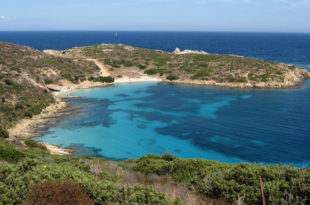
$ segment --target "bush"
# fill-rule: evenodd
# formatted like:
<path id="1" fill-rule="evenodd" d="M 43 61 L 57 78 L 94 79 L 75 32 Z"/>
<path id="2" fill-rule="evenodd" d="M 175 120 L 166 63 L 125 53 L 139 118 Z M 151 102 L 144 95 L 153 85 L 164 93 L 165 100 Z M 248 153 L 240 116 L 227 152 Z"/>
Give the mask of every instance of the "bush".
<path id="1" fill-rule="evenodd" d="M 180 205 L 184 203 L 178 199 L 174 200 L 166 197 L 165 194 L 159 192 L 148 186 L 144 186 L 142 185 L 125 188 L 116 183 L 109 181 L 102 180 L 98 182 L 98 184 L 94 187 L 93 192 L 96 204 L 137 204 L 141 205 L 148 204 L 155 204 L 176 205 Z"/>
<path id="2" fill-rule="evenodd" d="M 73 160 L 69 157 L 58 157 L 50 155 L 49 157 L 53 157 L 54 161 L 46 162 L 27 158 L 23 161 L 17 164 L 12 164 L 0 163 L 0 204 L 24 204 L 72 204 L 65 200 L 70 198 L 74 204 L 81 202 L 87 204 L 89 198 L 93 198 L 96 204 L 162 204 L 171 205 L 183 204 L 179 199 L 175 200 L 167 197 L 163 194 L 150 187 L 142 185 L 142 186 L 127 187 L 118 183 L 118 176 L 105 172 L 101 172 L 97 184 L 95 184 L 93 175 L 86 169 L 86 164 Z M 82 198 L 77 198 L 81 195 L 87 196 Z M 76 202 L 72 197 L 80 199 Z M 49 199 L 49 201 L 44 201 L 44 198 Z M 83 202 L 82 199 L 88 199 Z M 27 155 L 30 155 L 27 150 Z"/>
<path id="3" fill-rule="evenodd" d="M 175 75 L 171 74 L 169 75 L 168 75 L 166 79 L 170 80 L 171 81 L 180 79 L 179 78 L 179 77 Z"/>
<path id="4" fill-rule="evenodd" d="M 145 74 L 152 75 L 159 73 L 161 76 L 166 73 L 167 73 L 169 72 L 165 69 L 154 68 L 152 69 L 151 69 L 144 71 Z"/>
<path id="5" fill-rule="evenodd" d="M 194 79 L 199 79 L 204 77 L 208 77 L 213 70 L 212 68 L 203 68 L 199 70 L 198 70 L 196 74 L 190 78 Z"/>
<path id="6" fill-rule="evenodd" d="M 115 79 L 113 77 L 109 76 L 105 77 L 102 76 L 98 77 L 91 77 L 88 79 L 95 82 L 110 83 L 114 82 Z"/>
<path id="7" fill-rule="evenodd" d="M 111 66 L 114 68 L 121 68 L 121 66 L 115 63 L 114 62 Z"/>
<path id="8" fill-rule="evenodd" d="M 157 69 L 148 69 L 150 70 L 146 70 L 144 73 L 149 75 L 153 75 L 158 73 Z"/>
<path id="9" fill-rule="evenodd" d="M 50 205 L 57 205 L 61 204 L 70 205 L 90 205 L 94 204 L 93 200 L 86 194 L 79 184 L 75 182 L 69 181 L 58 181 L 54 182 L 47 182 L 35 184 L 31 186 L 30 192 L 27 197 L 25 201 L 23 201 L 22 205 L 39 205 L 43 204 Z"/>
<path id="10" fill-rule="evenodd" d="M 9 136 L 8 132 L 7 132 L 6 128 L 0 126 L 0 138 L 8 138 Z"/>
<path id="11" fill-rule="evenodd" d="M 47 148 L 42 144 L 30 139 L 26 139 L 28 140 L 25 140 L 25 144 L 30 147 L 34 148 L 38 148 L 42 150 L 47 150 Z"/>
<path id="12" fill-rule="evenodd" d="M 139 64 L 138 66 L 140 70 L 141 69 L 142 70 L 148 68 L 146 67 L 148 66 L 144 65 Z"/>
<path id="13" fill-rule="evenodd" d="M 101 82 L 105 82 L 110 83 L 114 82 L 114 78 L 110 76 L 105 77 L 101 76 L 99 78 Z"/>
<path id="14" fill-rule="evenodd" d="M 48 78 L 47 77 L 44 81 L 44 82 L 46 85 L 49 84 L 53 84 L 54 82 L 52 79 Z"/>
<path id="15" fill-rule="evenodd" d="M 135 65 L 130 61 L 126 61 L 122 64 L 126 67 L 131 67 Z"/>
<path id="16" fill-rule="evenodd" d="M 22 152 L 18 150 L 13 146 L 12 145 L 3 143 L 4 144 L 0 144 L 0 160 L 2 160 L 10 162 L 16 162 L 24 158 L 25 156 Z"/>
<path id="17" fill-rule="evenodd" d="M 111 65 L 111 63 L 110 59 L 104 59 L 104 64 Z"/>
<path id="18" fill-rule="evenodd" d="M 148 155 L 137 160 L 133 170 L 144 172 L 142 173 L 147 174 L 172 175 L 173 179 L 178 182 L 195 188 L 199 192 L 207 196 L 214 198 L 224 198 L 230 202 L 236 202 L 239 197 L 244 197 L 245 204 L 261 204 L 261 199 L 259 179 L 261 175 L 265 188 L 265 196 L 268 204 L 310 204 L 310 169 L 297 168 L 292 166 L 272 165 L 267 166 L 261 165 L 244 163 L 234 164 L 228 164 L 200 159 L 175 159 L 166 156 Z"/>
<path id="19" fill-rule="evenodd" d="M 33 116 L 32 112 L 29 110 L 25 112 L 24 115 L 26 117 L 32 118 Z"/>
<path id="20" fill-rule="evenodd" d="M 14 83 L 9 79 L 5 79 L 4 82 L 8 85 L 13 85 Z"/>

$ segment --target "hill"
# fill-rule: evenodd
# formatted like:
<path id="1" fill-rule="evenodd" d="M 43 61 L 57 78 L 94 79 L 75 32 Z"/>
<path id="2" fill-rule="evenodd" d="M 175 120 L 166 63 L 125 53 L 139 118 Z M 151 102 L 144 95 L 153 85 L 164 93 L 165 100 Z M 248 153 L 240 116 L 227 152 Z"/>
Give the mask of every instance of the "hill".
<path id="1" fill-rule="evenodd" d="M 112 77 L 117 78 L 140 78 L 146 75 L 152 76 L 164 81 L 172 81 L 177 83 L 200 84 L 243 88 L 247 87 L 266 88 L 286 88 L 300 85 L 303 81 L 309 77 L 309 72 L 295 67 L 283 64 L 256 59 L 252 59 L 233 55 L 228 55 L 210 54 L 203 52 L 196 52 L 187 50 L 183 52 L 177 51 L 173 53 L 157 50 L 153 50 L 118 44 L 119 45 L 109 44 L 82 47 L 77 47 L 60 52 L 48 50 L 44 52 L 59 56 L 66 57 L 72 59 L 95 59 L 104 65 Z"/>

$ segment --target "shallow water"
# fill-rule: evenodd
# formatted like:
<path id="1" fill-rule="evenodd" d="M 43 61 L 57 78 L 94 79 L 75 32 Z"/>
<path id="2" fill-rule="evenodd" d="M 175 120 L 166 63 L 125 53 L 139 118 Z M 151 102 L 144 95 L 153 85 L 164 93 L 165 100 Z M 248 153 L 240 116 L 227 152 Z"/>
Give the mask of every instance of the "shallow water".
<path id="1" fill-rule="evenodd" d="M 267 164 L 281 162 L 298 166 L 307 166 L 310 158 L 310 101 L 310 86 L 308 81 L 302 88 L 282 90 L 245 90 L 179 85 L 173 85 L 161 83 L 144 83 L 122 84 L 101 88 L 86 89 L 73 91 L 70 95 L 81 96 L 78 98 L 67 100 L 75 106 L 83 106 L 82 110 L 75 111 L 79 114 L 63 118 L 60 122 L 50 127 L 45 135 L 37 140 L 78 150 L 74 155 L 87 155 L 98 156 L 116 160 L 121 160 L 131 158 L 137 158 L 150 153 L 161 154 L 168 152 L 183 158 L 202 158 L 230 163 L 239 162 L 261 162 Z"/>

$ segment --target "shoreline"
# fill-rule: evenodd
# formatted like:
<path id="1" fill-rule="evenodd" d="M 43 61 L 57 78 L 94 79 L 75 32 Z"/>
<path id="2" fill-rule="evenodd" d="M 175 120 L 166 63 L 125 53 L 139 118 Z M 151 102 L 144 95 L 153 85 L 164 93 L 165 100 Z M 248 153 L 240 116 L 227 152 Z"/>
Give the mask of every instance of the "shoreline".
<path id="1" fill-rule="evenodd" d="M 135 78 L 125 77 L 116 79 L 114 83 L 105 83 L 97 82 L 85 81 L 79 84 L 73 84 L 67 81 L 62 81 L 62 88 L 59 92 L 53 93 L 56 102 L 43 109 L 39 115 L 36 115 L 29 119 L 23 119 L 19 121 L 12 127 L 8 131 L 10 141 L 14 138 L 20 139 L 22 140 L 40 136 L 38 132 L 39 127 L 43 125 L 43 126 L 48 124 L 51 118 L 60 117 L 63 115 L 58 113 L 60 113 L 70 106 L 69 103 L 65 102 L 64 99 L 72 97 L 65 95 L 68 92 L 78 89 L 84 89 L 114 85 L 128 83 L 153 82 L 161 82 L 165 83 L 178 84 L 208 86 L 212 86 L 220 88 L 245 89 L 287 89 L 296 87 L 300 87 L 308 79 L 305 79 L 297 84 L 296 83 L 289 86 L 283 87 L 269 87 L 264 84 L 266 83 L 261 84 L 260 86 L 254 87 L 250 84 L 240 83 L 220 83 L 208 81 L 190 80 L 179 80 L 171 81 L 157 77 L 143 76 Z M 43 143 L 51 154 L 62 155 L 70 155 L 75 151 L 70 149 L 62 148 L 58 146 L 46 143 Z M 234 84 L 235 86 L 231 86 Z"/>
<path id="2" fill-rule="evenodd" d="M 69 103 L 63 101 L 55 96 L 55 98 L 56 102 L 43 109 L 40 114 L 36 115 L 31 118 L 25 119 L 23 119 L 19 121 L 12 127 L 8 129 L 9 136 L 8 140 L 13 141 L 16 139 L 21 140 L 31 139 L 31 138 L 35 137 L 39 137 L 38 130 L 40 126 L 48 124 L 51 118 L 57 117 L 61 116 L 58 113 L 64 110 L 71 105 L 67 104 Z M 52 154 L 61 155 L 71 155 L 72 151 L 72 150 L 65 149 L 57 146 L 52 145 L 45 143 L 41 143 L 46 146 L 47 150 Z"/>

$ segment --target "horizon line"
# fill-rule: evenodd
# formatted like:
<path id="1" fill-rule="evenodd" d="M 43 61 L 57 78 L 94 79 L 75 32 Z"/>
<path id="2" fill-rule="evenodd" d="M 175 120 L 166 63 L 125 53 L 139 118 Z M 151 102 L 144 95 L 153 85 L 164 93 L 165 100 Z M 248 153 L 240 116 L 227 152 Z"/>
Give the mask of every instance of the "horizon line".
<path id="1" fill-rule="evenodd" d="M 269 33 L 280 34 L 278 33 L 285 34 L 310 34 L 310 30 L 309 32 L 298 32 L 278 31 L 212 31 L 194 30 L 190 31 L 184 30 L 1 30 L 0 32 L 182 32 L 187 33 L 185 32 L 191 33 L 189 32 L 206 33 Z"/>

